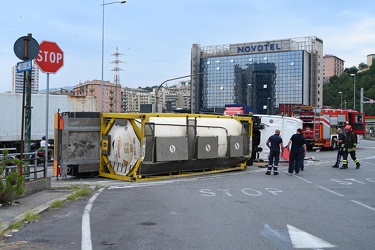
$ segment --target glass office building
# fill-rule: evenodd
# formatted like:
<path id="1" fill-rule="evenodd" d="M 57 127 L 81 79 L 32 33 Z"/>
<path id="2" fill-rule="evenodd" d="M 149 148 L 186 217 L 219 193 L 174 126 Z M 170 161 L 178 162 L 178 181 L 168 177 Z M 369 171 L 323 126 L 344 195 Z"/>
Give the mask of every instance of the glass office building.
<path id="1" fill-rule="evenodd" d="M 224 109 L 225 104 L 245 104 L 256 109 L 258 114 L 276 114 L 280 104 L 303 104 L 318 107 L 322 106 L 323 41 L 316 37 L 298 38 L 239 44 L 208 46 L 204 47 L 194 43 L 192 49 L 191 72 L 191 108 L 193 113 L 208 112 L 221 113 Z"/>

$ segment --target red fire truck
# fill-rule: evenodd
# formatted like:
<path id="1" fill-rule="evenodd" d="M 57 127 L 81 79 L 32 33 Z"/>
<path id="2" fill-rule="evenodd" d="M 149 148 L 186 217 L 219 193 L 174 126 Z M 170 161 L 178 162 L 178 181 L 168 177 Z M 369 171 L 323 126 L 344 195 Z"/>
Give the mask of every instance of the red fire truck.
<path id="1" fill-rule="evenodd" d="M 306 140 L 307 148 L 324 148 L 337 149 L 337 143 L 333 139 L 338 137 L 336 130 L 341 127 L 344 130 L 345 125 L 349 124 L 353 127 L 353 132 L 357 135 L 364 135 L 366 131 L 365 120 L 365 115 L 355 110 L 348 110 L 324 108 L 316 108 L 309 106 L 302 105 L 294 107 L 294 116 L 302 120 L 303 122 L 303 135 Z"/>

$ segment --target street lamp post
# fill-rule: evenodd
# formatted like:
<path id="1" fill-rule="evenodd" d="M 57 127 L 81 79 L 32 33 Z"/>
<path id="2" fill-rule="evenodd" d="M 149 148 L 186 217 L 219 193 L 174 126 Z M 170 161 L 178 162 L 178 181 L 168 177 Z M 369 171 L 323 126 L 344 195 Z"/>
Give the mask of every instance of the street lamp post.
<path id="1" fill-rule="evenodd" d="M 342 109 L 342 92 L 341 91 L 337 93 L 341 94 L 340 95 L 340 109 Z"/>
<path id="2" fill-rule="evenodd" d="M 102 7 L 103 8 L 102 11 L 102 49 L 101 68 L 101 108 L 101 112 L 105 111 L 104 110 L 104 32 L 105 10 L 105 5 L 116 4 L 114 3 L 119 3 L 121 4 L 126 3 L 126 0 L 120 1 L 111 2 L 107 3 L 103 0 Z"/>
<path id="3" fill-rule="evenodd" d="M 356 103 L 355 102 L 355 98 L 356 84 L 356 74 L 349 74 L 354 77 L 354 89 L 353 94 L 354 92 L 353 97 L 353 103 L 354 101 L 353 107 L 354 111 L 356 109 L 355 105 Z"/>
<path id="4" fill-rule="evenodd" d="M 161 83 L 156 89 L 155 94 L 156 112 L 159 112 L 158 106 L 159 104 L 159 91 L 163 85 L 167 82 L 174 80 L 185 78 L 198 75 L 205 74 L 205 72 L 200 72 L 202 73 L 198 73 L 184 76 L 168 79 Z"/>
<path id="5" fill-rule="evenodd" d="M 344 108 L 346 111 L 346 106 L 347 102 L 348 101 L 344 100 L 345 107 Z"/>

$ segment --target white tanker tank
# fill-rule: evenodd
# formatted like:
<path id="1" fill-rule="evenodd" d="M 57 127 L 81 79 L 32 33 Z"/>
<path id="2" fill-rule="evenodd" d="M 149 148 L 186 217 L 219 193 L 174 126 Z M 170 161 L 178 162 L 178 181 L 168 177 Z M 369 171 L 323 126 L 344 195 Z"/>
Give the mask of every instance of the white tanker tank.
<path id="1" fill-rule="evenodd" d="M 131 180 L 147 177 L 191 173 L 198 171 L 215 171 L 232 170 L 238 168 L 246 168 L 246 162 L 251 156 L 252 117 L 234 117 L 211 115 L 177 114 L 107 114 L 102 114 L 101 165 L 99 175 L 116 179 Z"/>

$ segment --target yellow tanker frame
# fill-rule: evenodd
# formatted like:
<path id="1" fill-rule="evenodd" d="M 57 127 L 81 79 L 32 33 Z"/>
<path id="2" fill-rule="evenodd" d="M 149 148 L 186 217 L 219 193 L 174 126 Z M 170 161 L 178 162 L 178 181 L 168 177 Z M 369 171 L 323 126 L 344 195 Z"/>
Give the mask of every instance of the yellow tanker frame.
<path id="1" fill-rule="evenodd" d="M 147 113 L 101 113 L 100 158 L 99 176 L 120 180 L 131 181 L 143 181 L 163 179 L 239 170 L 245 170 L 252 153 L 253 116 L 229 116 L 193 114 Z M 126 131 L 127 137 L 117 131 Z"/>

